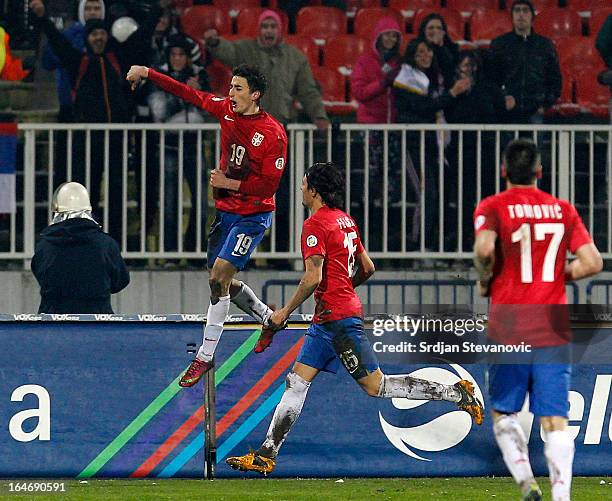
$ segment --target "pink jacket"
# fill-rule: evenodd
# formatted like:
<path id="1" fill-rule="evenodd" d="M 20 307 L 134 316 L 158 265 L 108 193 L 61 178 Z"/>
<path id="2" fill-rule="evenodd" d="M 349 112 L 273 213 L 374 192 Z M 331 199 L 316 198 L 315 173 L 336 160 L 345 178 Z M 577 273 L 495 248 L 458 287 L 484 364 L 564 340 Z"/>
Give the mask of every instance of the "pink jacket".
<path id="1" fill-rule="evenodd" d="M 392 18 L 388 17 L 380 20 L 377 24 L 373 34 L 372 45 L 372 51 L 363 55 L 358 59 L 351 76 L 351 94 L 358 102 L 357 123 L 395 123 L 396 114 L 392 86 L 385 86 L 382 68 L 384 63 L 379 52 L 376 47 L 376 43 L 381 33 L 388 31 L 395 31 L 399 33 L 400 37 L 399 43 L 401 44 L 401 34 L 400 25 Z M 396 68 L 400 66 L 399 55 L 387 63 Z"/>

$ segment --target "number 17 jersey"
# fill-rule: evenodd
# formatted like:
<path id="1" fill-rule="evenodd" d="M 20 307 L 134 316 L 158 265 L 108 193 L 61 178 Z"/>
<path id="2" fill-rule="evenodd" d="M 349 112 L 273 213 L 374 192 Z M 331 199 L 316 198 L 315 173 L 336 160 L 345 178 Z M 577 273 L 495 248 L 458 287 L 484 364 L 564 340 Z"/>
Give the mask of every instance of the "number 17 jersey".
<path id="1" fill-rule="evenodd" d="M 301 248 L 304 261 L 310 257 L 318 255 L 324 258 L 322 280 L 314 293 L 316 305 L 313 323 L 319 324 L 351 317 L 362 317 L 363 313 L 361 302 L 352 285 L 352 278 L 355 267 L 355 257 L 364 251 L 357 226 L 354 220 L 340 209 L 324 206 L 304 222 L 301 241 Z"/>
<path id="2" fill-rule="evenodd" d="M 593 242 L 574 206 L 534 187 L 514 187 L 481 201 L 474 214 L 475 233 L 492 229 L 497 235 L 494 270 L 490 288 L 492 304 L 567 304 L 564 274 L 568 251 L 574 253 L 580 246 Z"/>

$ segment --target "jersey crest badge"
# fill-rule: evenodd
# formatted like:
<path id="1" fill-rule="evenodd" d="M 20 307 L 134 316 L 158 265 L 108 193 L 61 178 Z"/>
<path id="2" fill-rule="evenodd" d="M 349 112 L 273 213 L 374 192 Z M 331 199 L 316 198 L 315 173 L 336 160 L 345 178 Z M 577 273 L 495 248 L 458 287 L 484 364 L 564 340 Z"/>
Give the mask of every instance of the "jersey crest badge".
<path id="1" fill-rule="evenodd" d="M 478 231 L 482 226 L 485 223 L 486 219 L 484 215 L 480 215 L 478 216 L 477 216 L 474 224 L 475 230 Z"/>
<path id="2" fill-rule="evenodd" d="M 306 240 L 306 243 L 308 247 L 315 247 L 318 243 L 317 237 L 313 235 L 309 235 Z"/>
<path id="3" fill-rule="evenodd" d="M 256 132 L 253 137 L 251 142 L 253 146 L 260 146 L 264 138 L 263 134 Z"/>

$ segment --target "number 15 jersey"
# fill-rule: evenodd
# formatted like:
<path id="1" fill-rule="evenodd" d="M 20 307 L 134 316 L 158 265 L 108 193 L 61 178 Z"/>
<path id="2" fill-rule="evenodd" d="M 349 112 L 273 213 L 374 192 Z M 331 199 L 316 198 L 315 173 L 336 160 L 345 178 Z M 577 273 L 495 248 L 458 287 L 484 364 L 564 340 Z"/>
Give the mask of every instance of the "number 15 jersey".
<path id="1" fill-rule="evenodd" d="M 574 206 L 534 187 L 514 187 L 481 201 L 474 214 L 475 233 L 490 229 L 497 234 L 495 262 L 490 290 L 492 304 L 567 304 L 564 273 L 568 250 L 573 253 L 581 246 L 593 242 Z"/>
<path id="2" fill-rule="evenodd" d="M 322 280 L 314 293 L 316 305 L 313 323 L 319 324 L 351 317 L 362 317 L 363 313 L 361 302 L 352 285 L 352 278 L 355 267 L 355 256 L 361 254 L 364 250 L 355 221 L 342 210 L 324 206 L 304 222 L 301 241 L 301 248 L 304 261 L 310 257 L 318 255 L 324 258 Z"/>

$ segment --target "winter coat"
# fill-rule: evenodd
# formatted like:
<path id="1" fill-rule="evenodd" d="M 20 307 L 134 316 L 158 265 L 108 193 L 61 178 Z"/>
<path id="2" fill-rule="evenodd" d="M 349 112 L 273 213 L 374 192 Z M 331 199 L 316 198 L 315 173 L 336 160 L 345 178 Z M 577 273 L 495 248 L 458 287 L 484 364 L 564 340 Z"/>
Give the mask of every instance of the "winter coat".
<path id="1" fill-rule="evenodd" d="M 264 48 L 254 39 L 247 39 L 231 42 L 221 38 L 216 46 L 207 45 L 208 52 L 227 66 L 232 67 L 242 64 L 248 64 L 256 66 L 260 69 L 266 78 L 268 87 L 261 101 L 262 108 L 282 123 L 287 123 L 295 118 L 294 99 L 298 100 L 311 120 L 327 118 L 320 92 L 315 81 L 306 56 L 298 49 L 283 42 L 271 48 Z"/>
<path id="2" fill-rule="evenodd" d="M 172 94 L 165 92 L 158 88 L 153 88 L 149 94 L 147 100 L 154 123 L 201 123 L 208 120 L 212 121 L 213 117 L 209 115 L 203 110 Z M 164 64 L 156 70 L 182 83 L 186 83 L 193 76 L 197 76 L 201 91 L 211 92 L 207 73 L 205 69 L 197 65 L 193 65 L 186 67 L 180 72 L 174 71 L 170 71 L 168 64 Z"/>
<path id="3" fill-rule="evenodd" d="M 41 301 L 38 313 L 113 313 L 110 300 L 111 294 L 119 292 L 129 284 L 129 273 L 121 256 L 118 244 L 91 219 L 75 218 L 48 226 L 41 234 L 32 262 L 32 270 L 41 288 Z"/>
<path id="4" fill-rule="evenodd" d="M 547 108 L 553 105 L 560 95 L 562 80 L 557 53 L 551 40 L 533 32 L 524 38 L 511 31 L 495 39 L 491 42 L 488 61 L 485 67 L 489 76 L 503 91 L 504 95 L 515 97 L 517 107 L 509 112 L 509 116 L 525 119 L 532 115 L 541 107 Z"/>
<path id="5" fill-rule="evenodd" d="M 352 95 L 358 102 L 357 123 L 392 123 L 396 121 L 396 112 L 394 95 L 392 91 L 392 81 L 386 82 L 383 68 L 386 64 L 391 73 L 400 67 L 400 57 L 399 50 L 393 58 L 385 62 L 377 46 L 378 39 L 383 32 L 390 31 L 396 31 L 400 34 L 399 44 L 401 44 L 401 31 L 398 23 L 392 18 L 383 18 L 376 25 L 372 39 L 372 50 L 359 57 L 351 75 L 351 89 Z"/>
<path id="6" fill-rule="evenodd" d="M 61 34 L 47 17 L 35 18 L 34 22 L 46 33 L 50 45 L 67 71 L 73 84 L 74 101 L 74 122 L 93 123 L 122 123 L 131 121 L 130 104 L 125 76 L 131 65 L 140 63 L 145 58 L 148 45 L 160 13 L 159 9 L 153 9 L 146 20 L 125 42 L 120 44 L 109 35 L 105 52 L 101 55 L 95 55 L 85 40 L 86 53 L 74 48 L 66 38 Z M 87 63 L 82 62 L 87 57 Z"/>
<path id="7" fill-rule="evenodd" d="M 59 104 L 64 107 L 71 108 L 73 103 L 71 94 L 73 83 L 69 74 L 63 66 L 60 60 L 48 44 L 44 50 L 42 58 L 42 65 L 45 70 L 50 71 L 56 70 L 57 89 Z M 83 51 L 85 47 L 85 41 L 84 37 L 85 29 L 84 7 L 87 0 L 80 0 L 78 10 L 78 20 L 62 32 L 63 35 L 76 50 Z M 102 7 L 102 18 L 104 18 L 105 10 L 105 4 L 103 0 L 100 0 Z"/>
<path id="8" fill-rule="evenodd" d="M 442 111 L 453 103 L 454 99 L 450 93 L 445 90 L 439 95 L 437 86 L 431 85 L 429 78 L 424 72 L 407 64 L 403 64 L 400 71 L 393 84 L 393 90 L 395 94 L 396 106 L 398 111 L 397 118 L 399 123 L 436 123 L 436 112 Z"/>

